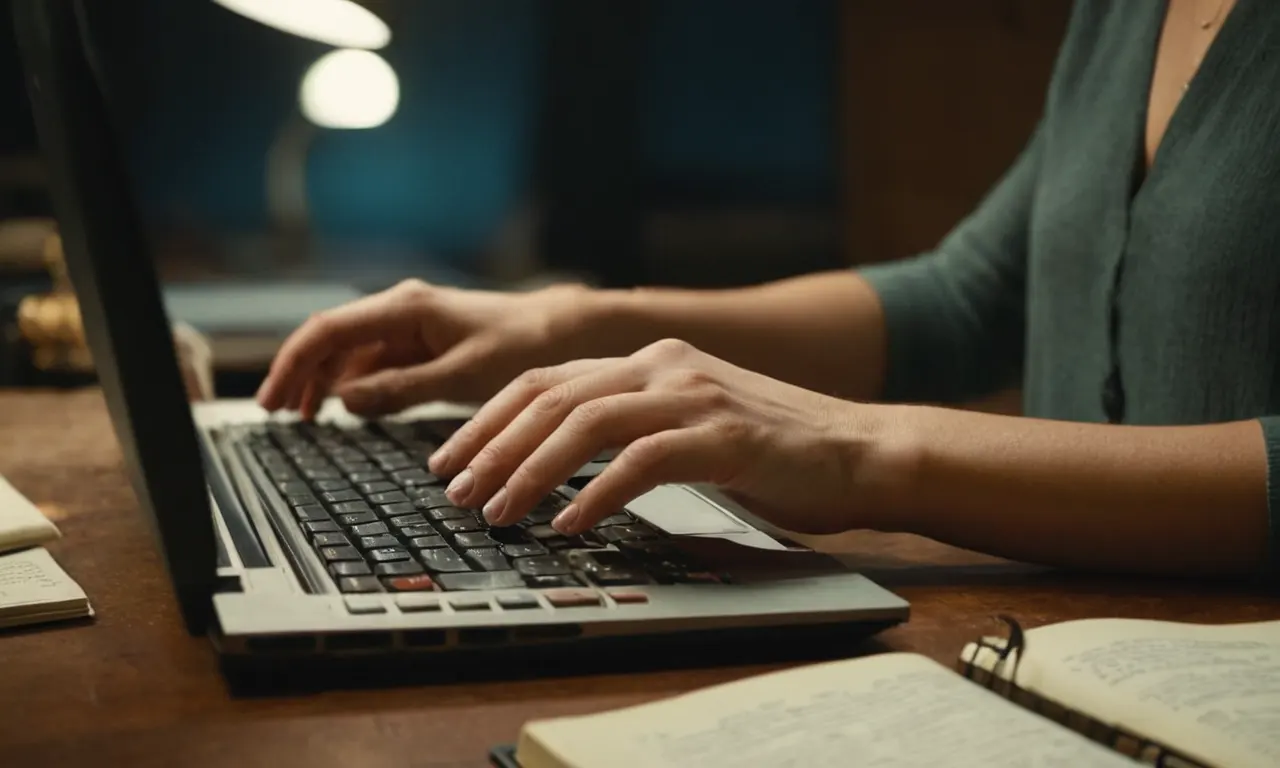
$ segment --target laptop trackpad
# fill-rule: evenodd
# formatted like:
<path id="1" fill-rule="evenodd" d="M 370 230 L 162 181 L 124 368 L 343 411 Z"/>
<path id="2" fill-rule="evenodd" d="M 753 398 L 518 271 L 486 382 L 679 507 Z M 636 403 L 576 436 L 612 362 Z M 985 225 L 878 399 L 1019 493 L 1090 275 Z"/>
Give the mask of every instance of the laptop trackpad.
<path id="1" fill-rule="evenodd" d="M 662 530 L 673 535 L 705 535 L 742 534 L 754 530 L 730 516 L 711 503 L 687 488 L 680 486 L 660 486 L 627 504 L 627 509 Z"/>

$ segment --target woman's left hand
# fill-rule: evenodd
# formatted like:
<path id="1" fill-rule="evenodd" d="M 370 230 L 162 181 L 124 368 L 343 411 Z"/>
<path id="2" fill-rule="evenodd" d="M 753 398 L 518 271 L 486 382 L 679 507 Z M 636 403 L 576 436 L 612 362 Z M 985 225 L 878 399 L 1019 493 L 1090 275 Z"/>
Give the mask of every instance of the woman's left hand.
<path id="1" fill-rule="evenodd" d="M 680 341 L 656 342 L 627 358 L 577 361 L 527 372 L 489 401 L 431 457 L 430 468 L 437 474 L 454 477 L 447 494 L 456 505 L 482 509 L 492 525 L 512 525 L 604 449 L 623 449 L 552 523 L 560 531 L 569 535 L 585 530 L 647 491 L 666 483 L 700 482 L 717 485 L 762 518 L 785 529 L 803 533 L 829 533 L 865 526 L 879 507 L 875 491 L 879 466 L 874 440 L 881 428 L 881 410 L 808 391 L 726 363 Z"/>

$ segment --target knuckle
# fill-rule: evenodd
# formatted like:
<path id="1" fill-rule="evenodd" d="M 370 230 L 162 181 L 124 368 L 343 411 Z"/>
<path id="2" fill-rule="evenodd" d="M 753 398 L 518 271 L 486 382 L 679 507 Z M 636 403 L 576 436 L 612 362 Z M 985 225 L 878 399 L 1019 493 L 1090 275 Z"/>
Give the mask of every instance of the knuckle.
<path id="1" fill-rule="evenodd" d="M 515 383 L 523 390 L 529 392 L 540 392 L 546 389 L 550 378 L 550 374 L 549 369 L 543 368 L 532 368 L 525 371 L 518 376 Z"/>
<path id="2" fill-rule="evenodd" d="M 531 407 L 537 412 L 545 414 L 561 412 L 572 399 L 572 387 L 568 384 L 559 384 L 544 390 L 533 400 Z"/>
<path id="3" fill-rule="evenodd" d="M 307 325 L 309 325 L 313 331 L 322 336 L 327 334 L 333 330 L 335 321 L 334 315 L 331 310 L 322 310 L 311 313 L 307 321 Z"/>
<path id="4" fill-rule="evenodd" d="M 659 360 L 673 360 L 682 359 L 697 351 L 692 345 L 685 341 L 674 338 L 666 338 L 653 343 L 643 349 L 642 353 Z"/>
<path id="5" fill-rule="evenodd" d="M 660 435 L 651 435 L 639 439 L 631 443 L 624 451 L 626 460 L 624 465 L 633 471 L 642 473 L 660 466 L 668 460 L 672 454 L 672 447 L 669 440 Z"/>
<path id="6" fill-rule="evenodd" d="M 614 410 L 610 402 L 604 399 L 596 399 L 584 402 L 576 406 L 567 420 L 568 426 L 576 433 L 590 433 L 600 424 L 607 421 Z"/>
<path id="7" fill-rule="evenodd" d="M 668 381 L 676 388 L 682 391 L 705 395 L 712 393 L 722 393 L 723 389 L 717 379 L 707 372 L 694 368 L 682 368 L 671 372 Z"/>
<path id="8" fill-rule="evenodd" d="M 395 293 L 408 298 L 419 298 L 427 296 L 431 291 L 431 286 L 424 281 L 418 278 L 407 278 L 396 284 L 393 289 Z"/>

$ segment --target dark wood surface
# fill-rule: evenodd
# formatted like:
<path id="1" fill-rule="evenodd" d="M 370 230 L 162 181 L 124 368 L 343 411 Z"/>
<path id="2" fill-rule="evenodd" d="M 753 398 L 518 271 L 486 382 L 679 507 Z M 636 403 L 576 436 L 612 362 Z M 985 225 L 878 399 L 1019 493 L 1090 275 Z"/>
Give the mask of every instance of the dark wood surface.
<path id="1" fill-rule="evenodd" d="M 0 473 L 58 520 L 65 537 L 48 548 L 88 593 L 99 615 L 92 621 L 0 632 L 0 762 L 7 765 L 256 766 L 485 766 L 488 746 L 513 739 L 529 717 L 584 713 L 641 702 L 774 668 L 759 666 L 341 692 L 245 699 L 229 695 L 207 642 L 183 633 L 158 556 L 131 493 L 101 400 L 96 390 L 68 393 L 0 393 Z M 950 664 L 966 641 L 994 628 L 993 615 L 1008 612 L 1031 626 L 1082 617 L 1129 616 L 1209 622 L 1280 619 L 1280 600 L 1242 590 L 1181 583 L 1070 577 L 999 561 L 905 536 L 854 534 L 823 541 L 822 547 L 849 553 L 867 572 L 912 602 L 912 619 L 856 651 L 913 650 Z"/>

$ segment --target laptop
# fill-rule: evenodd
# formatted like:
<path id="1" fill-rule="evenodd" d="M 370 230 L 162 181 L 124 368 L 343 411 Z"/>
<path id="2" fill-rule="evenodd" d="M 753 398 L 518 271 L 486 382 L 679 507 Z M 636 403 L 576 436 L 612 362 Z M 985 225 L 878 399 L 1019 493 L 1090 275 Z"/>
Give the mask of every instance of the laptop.
<path id="1" fill-rule="evenodd" d="M 538 670 L 577 668 L 593 660 L 674 662 L 709 648 L 715 658 L 733 658 L 735 649 L 771 658 L 819 653 L 814 637 L 834 638 L 838 648 L 907 619 L 908 603 L 833 558 L 800 549 L 710 486 L 671 484 L 646 493 L 584 535 L 567 538 L 547 523 L 610 459 L 606 453 L 584 467 L 517 526 L 490 528 L 476 511 L 456 508 L 443 496 L 443 483 L 426 470 L 426 458 L 472 411 L 434 402 L 381 421 L 360 421 L 331 401 L 312 424 L 271 416 L 249 401 L 225 400 L 191 405 L 185 396 L 158 280 L 112 125 L 109 95 L 93 52 L 86 3 L 67 0 L 14 0 L 19 42 L 71 280 L 79 299 L 85 332 L 136 495 L 156 534 L 186 628 L 211 640 L 223 662 L 279 671 L 296 662 L 318 670 L 343 660 L 395 660 L 391 668 L 458 673 L 467 657 L 500 660 Z"/>

